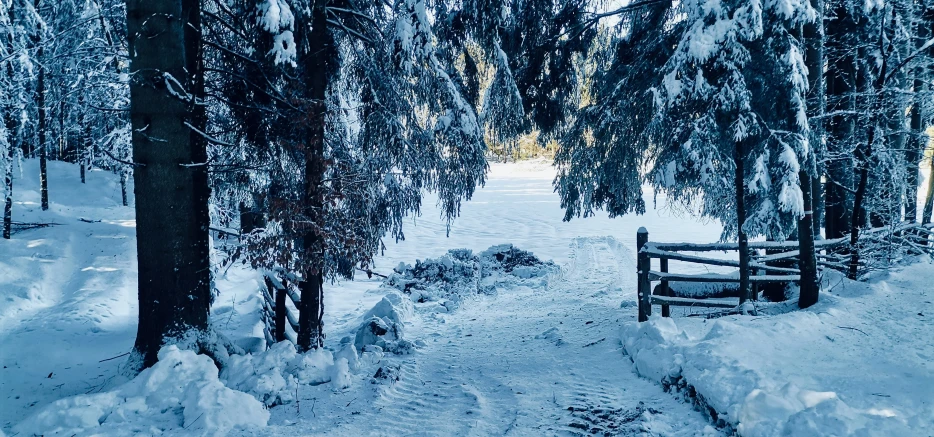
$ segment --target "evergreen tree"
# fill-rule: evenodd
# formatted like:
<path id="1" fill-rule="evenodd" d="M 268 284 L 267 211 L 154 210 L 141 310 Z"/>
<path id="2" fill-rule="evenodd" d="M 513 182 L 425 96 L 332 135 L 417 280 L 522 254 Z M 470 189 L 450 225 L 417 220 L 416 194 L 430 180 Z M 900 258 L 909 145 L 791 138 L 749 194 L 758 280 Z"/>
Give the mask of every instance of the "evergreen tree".
<path id="1" fill-rule="evenodd" d="M 209 334 L 208 319 L 211 298 L 208 244 L 208 187 L 204 130 L 203 93 L 201 47 L 200 0 L 129 0 L 126 7 L 131 69 L 136 72 L 130 85 L 137 228 L 137 240 L 139 271 L 139 325 L 131 363 L 135 367 L 149 367 L 157 361 L 157 353 L 165 344 L 174 344 L 219 355 Z"/>
<path id="2" fill-rule="evenodd" d="M 419 212 L 423 190 L 437 191 L 444 216 L 451 221 L 459 212 L 461 199 L 468 199 L 486 176 L 485 145 L 476 112 L 440 58 L 425 2 L 413 0 L 398 1 L 389 9 L 379 2 L 305 1 L 289 2 L 266 0 L 255 3 L 238 3 L 236 8 L 218 8 L 212 22 L 231 31 L 214 45 L 218 51 L 219 69 L 237 71 L 231 84 L 222 86 L 223 98 L 233 119 L 243 121 L 236 142 L 259 169 L 245 170 L 241 179 L 248 185 L 240 191 L 262 201 L 268 218 L 266 226 L 248 236 L 248 255 L 255 266 L 276 270 L 300 283 L 301 301 L 298 340 L 302 350 L 323 345 L 323 290 L 326 280 L 352 277 L 355 268 L 367 268 L 381 246 L 384 234 L 403 239 L 402 222 L 407 214 Z"/>

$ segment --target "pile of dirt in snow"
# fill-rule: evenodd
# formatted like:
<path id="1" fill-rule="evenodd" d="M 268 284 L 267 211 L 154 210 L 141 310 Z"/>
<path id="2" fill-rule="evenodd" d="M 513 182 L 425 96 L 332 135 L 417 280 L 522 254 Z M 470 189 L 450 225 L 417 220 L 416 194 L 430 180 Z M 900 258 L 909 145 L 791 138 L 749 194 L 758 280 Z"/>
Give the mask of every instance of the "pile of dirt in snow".
<path id="1" fill-rule="evenodd" d="M 247 394 L 227 388 L 218 378 L 218 372 L 213 361 L 206 356 L 168 345 L 159 352 L 159 361 L 152 367 L 141 372 L 136 378 L 107 392 L 90 395 L 79 395 L 55 401 L 13 428 L 18 435 L 107 435 L 176 434 L 223 435 L 236 428 L 265 427 L 270 416 L 263 404 Z"/>
<path id="2" fill-rule="evenodd" d="M 384 281 L 384 285 L 398 290 L 410 296 L 413 301 L 421 303 L 428 302 L 440 302 L 444 308 L 449 310 L 455 308 L 463 297 L 478 294 L 492 294 L 496 292 L 497 286 L 506 283 L 513 285 L 524 282 L 528 285 L 540 285 L 548 274 L 557 271 L 557 266 L 550 261 L 542 261 L 530 252 L 519 249 L 509 243 L 493 246 L 477 255 L 467 249 L 454 249 L 436 259 L 417 260 L 414 266 L 402 263 L 394 269 L 394 273 Z"/>

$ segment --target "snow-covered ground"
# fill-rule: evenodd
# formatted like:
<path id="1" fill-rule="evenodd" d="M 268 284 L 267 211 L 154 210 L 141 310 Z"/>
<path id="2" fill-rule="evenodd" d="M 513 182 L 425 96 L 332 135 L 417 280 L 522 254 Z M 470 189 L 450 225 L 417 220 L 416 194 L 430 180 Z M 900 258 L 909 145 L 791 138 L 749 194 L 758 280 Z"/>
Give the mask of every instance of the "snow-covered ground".
<path id="1" fill-rule="evenodd" d="M 120 375 L 121 358 L 102 361 L 130 350 L 135 334 L 135 246 L 132 208 L 119 206 L 119 189 L 113 175 L 93 171 L 86 186 L 79 183 L 76 166 L 50 163 L 51 212 L 38 212 L 37 165 L 27 160 L 23 178 L 17 180 L 14 221 L 60 223 L 55 227 L 25 231 L 0 246 L 0 432 L 57 431 L 64 434 L 224 433 L 234 426 L 248 427 L 231 434 L 360 436 L 538 435 L 721 435 L 704 415 L 662 389 L 662 379 L 678 376 L 697 389 L 728 423 L 754 435 L 773 435 L 788 425 L 792 435 L 848 435 L 854 428 L 882 426 L 898 435 L 930 435 L 933 350 L 924 332 L 930 333 L 932 267 L 920 264 L 867 284 L 841 283 L 811 310 L 767 317 L 729 317 L 710 323 L 697 318 L 678 318 L 635 325 L 635 232 L 641 226 L 648 227 L 653 240 L 707 242 L 718 240 L 721 227 L 668 212 L 662 196 L 646 216 L 596 217 L 565 222 L 551 183 L 555 172 L 544 162 L 492 165 L 489 181 L 464 208 L 448 235 L 431 198 L 406 231 L 406 241 L 389 243 L 373 271 L 389 275 L 397 265 L 444 256 L 450 248 L 466 248 L 478 253 L 496 244 L 511 243 L 561 267 L 541 277 L 523 275 L 494 278 L 495 293 L 466 296 L 452 312 L 437 302 L 411 303 L 374 276 L 326 286 L 326 351 L 300 358 L 285 344 L 253 357 L 233 358 L 228 370 L 218 376 L 204 371 L 205 362 L 192 354 L 166 351 L 166 363 L 131 381 Z M 213 327 L 248 349 L 261 349 L 259 275 L 235 266 L 216 279 L 220 292 L 212 312 Z M 388 324 L 401 323 L 398 335 L 416 346 L 411 354 L 391 354 L 369 346 L 360 354 L 353 346 L 355 332 L 373 314 Z M 672 270 L 698 272 L 699 266 L 672 263 Z M 266 417 L 261 403 L 270 404 L 267 428 L 255 429 Z M 245 402 L 234 389 L 250 393 L 258 402 Z M 158 394 L 140 387 L 161 387 Z"/>
<path id="2" fill-rule="evenodd" d="M 723 421 L 733 426 L 745 437 L 796 435 L 929 436 L 934 432 L 934 315 L 934 261 L 928 258 L 897 272 L 877 276 L 867 283 L 849 281 L 834 272 L 826 273 L 820 303 L 806 310 L 758 317 L 732 316 L 711 320 L 692 318 L 665 319 L 655 318 L 644 324 L 628 323 L 622 330 L 626 352 L 631 356 L 639 373 L 658 382 L 693 386 Z"/>

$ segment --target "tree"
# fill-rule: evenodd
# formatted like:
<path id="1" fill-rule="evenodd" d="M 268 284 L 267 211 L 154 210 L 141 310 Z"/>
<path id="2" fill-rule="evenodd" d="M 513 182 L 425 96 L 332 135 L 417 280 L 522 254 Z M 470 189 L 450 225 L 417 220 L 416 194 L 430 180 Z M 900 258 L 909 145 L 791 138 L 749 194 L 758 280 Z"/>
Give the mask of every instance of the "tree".
<path id="1" fill-rule="evenodd" d="M 132 363 L 140 367 L 148 367 L 156 363 L 158 350 L 166 344 L 179 344 L 188 348 L 206 350 L 211 293 L 211 284 L 208 245 L 208 207 L 209 189 L 207 176 L 205 139 L 201 136 L 205 123 L 203 106 L 199 104 L 203 99 L 200 0 L 127 0 L 127 20 L 131 65 L 134 75 L 130 84 L 131 98 L 130 114 L 133 128 L 133 151 L 139 272 L 139 322 Z"/>
<path id="2" fill-rule="evenodd" d="M 272 270 L 300 285 L 301 301 L 298 340 L 300 350 L 314 349 L 323 345 L 323 294 L 326 280 L 352 277 L 355 267 L 366 268 L 381 247 L 384 235 L 403 239 L 402 222 L 407 214 L 419 212 L 423 190 L 437 191 L 444 216 L 451 220 L 459 214 L 461 199 L 469 198 L 486 173 L 485 145 L 478 117 L 440 57 L 424 1 L 401 0 L 388 9 L 380 2 L 308 1 L 288 2 L 267 0 L 210 6 L 207 14 L 212 30 L 208 44 L 219 63 L 208 68 L 223 72 L 226 80 L 211 84 L 237 132 L 227 142 L 208 132 L 218 156 L 233 161 L 216 163 L 236 170 L 241 176 L 224 178 L 225 188 L 239 193 L 220 194 L 235 201 L 259 199 L 267 209 L 266 226 L 247 236 L 247 256 L 254 266 Z"/>
<path id="3" fill-rule="evenodd" d="M 564 220 L 591 215 L 594 209 L 605 209 L 611 217 L 630 213 L 641 214 L 645 212 L 642 188 L 643 177 L 641 169 L 652 141 L 648 129 L 655 114 L 650 92 L 659 84 L 656 72 L 662 69 L 671 56 L 678 41 L 683 24 L 675 24 L 666 30 L 675 12 L 671 2 L 659 2 L 653 5 L 636 10 L 619 22 L 608 42 L 608 47 L 596 47 L 593 54 L 595 69 L 588 93 L 588 102 L 579 111 L 564 135 L 554 161 L 559 173 L 554 181 L 565 213 Z"/>
<path id="4" fill-rule="evenodd" d="M 22 0 L 2 0 L 0 6 L 0 37 L 3 41 L 0 45 L 0 66 L 3 70 L 0 80 L 3 89 L 9 91 L 0 94 L 0 101 L 3 111 L 4 132 L 0 132 L 0 166 L 4 172 L 3 181 L 4 207 L 2 236 L 6 239 L 11 238 L 13 195 L 13 175 L 14 163 L 21 154 L 20 146 L 25 143 L 23 125 L 27 115 L 27 106 L 26 89 L 34 66 L 28 50 L 29 43 L 26 38 L 32 30 L 40 25 L 41 19 L 29 3 Z"/>

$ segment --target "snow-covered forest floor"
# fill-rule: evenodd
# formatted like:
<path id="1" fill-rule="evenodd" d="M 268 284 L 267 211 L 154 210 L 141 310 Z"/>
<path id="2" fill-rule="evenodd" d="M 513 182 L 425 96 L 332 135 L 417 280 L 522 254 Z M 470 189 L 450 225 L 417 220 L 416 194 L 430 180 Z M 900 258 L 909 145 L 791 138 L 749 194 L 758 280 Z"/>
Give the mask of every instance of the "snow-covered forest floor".
<path id="1" fill-rule="evenodd" d="M 122 356 L 132 346 L 136 328 L 136 283 L 133 208 L 121 206 L 117 178 L 102 172 L 90 172 L 87 185 L 80 185 L 76 166 L 50 162 L 51 211 L 39 212 L 37 162 L 26 160 L 23 177 L 16 180 L 14 222 L 56 222 L 52 227 L 22 231 L 0 246 L 0 432 L 126 435 L 163 432 L 170 435 L 225 432 L 236 425 L 252 426 L 231 434 L 360 436 L 365 435 L 617 435 L 716 436 L 724 433 L 678 395 L 663 392 L 662 384 L 690 384 L 723 421 L 746 436 L 799 435 L 929 435 L 934 425 L 934 339 L 934 306 L 931 292 L 934 270 L 929 259 L 861 285 L 827 274 L 821 303 L 807 310 L 774 315 L 732 316 L 709 322 L 674 308 L 675 318 L 636 325 L 635 232 L 644 225 L 656 241 L 716 242 L 721 227 L 667 211 L 663 198 L 645 215 L 609 219 L 603 214 L 566 223 L 551 186 L 554 172 L 546 163 L 493 164 L 488 184 L 467 203 L 448 235 L 431 198 L 407 229 L 405 242 L 389 242 L 374 271 L 388 275 L 401 263 L 443 258 L 449 249 L 466 248 L 478 254 L 495 245 L 510 243 L 560 267 L 535 274 L 499 274 L 481 283 L 487 294 L 464 295 L 456 307 L 441 300 L 413 304 L 375 276 L 326 286 L 325 320 L 328 352 L 297 359 L 280 346 L 248 360 L 234 358 L 229 370 L 217 378 L 192 356 L 169 352 L 165 362 L 131 382 L 121 375 Z M 218 296 L 211 315 L 214 328 L 248 350 L 261 346 L 259 275 L 237 265 L 217 278 Z M 394 354 L 369 345 L 361 355 L 352 347 L 357 330 L 371 315 L 402 324 L 398 339 L 415 346 L 409 354 Z M 672 268 L 689 274 L 703 267 L 672 263 Z M 260 400 L 246 402 L 232 389 L 246 391 Z M 200 392 L 182 391 L 172 385 L 198 385 Z M 275 405 L 265 412 L 260 401 Z M 268 419 L 266 429 L 254 428 Z"/>

